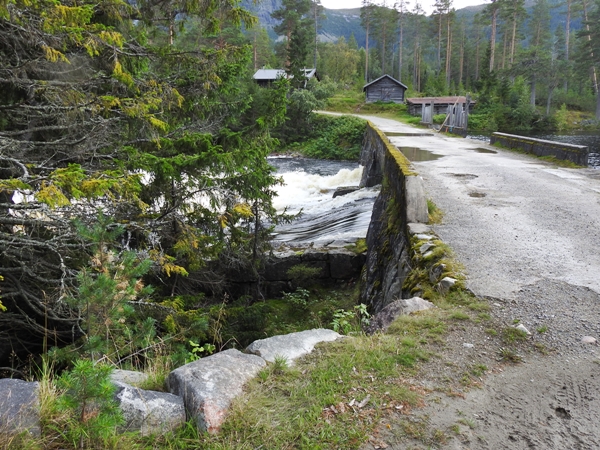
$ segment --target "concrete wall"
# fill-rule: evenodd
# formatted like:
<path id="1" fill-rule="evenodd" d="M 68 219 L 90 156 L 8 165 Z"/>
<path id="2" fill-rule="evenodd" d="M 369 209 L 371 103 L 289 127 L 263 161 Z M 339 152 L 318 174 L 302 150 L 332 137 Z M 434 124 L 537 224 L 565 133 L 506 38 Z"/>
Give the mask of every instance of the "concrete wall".
<path id="1" fill-rule="evenodd" d="M 588 162 L 589 148 L 585 146 L 574 145 L 544 140 L 521 136 L 502 133 L 493 133 L 490 139 L 491 144 L 498 144 L 505 148 L 520 150 L 538 156 L 553 156 L 559 159 L 566 160 L 582 166 L 587 166 Z"/>
<path id="2" fill-rule="evenodd" d="M 405 157 L 388 139 L 382 132 L 369 123 L 365 135 L 361 157 L 361 164 L 365 167 L 361 187 L 382 184 L 381 191 L 375 203 L 367 237 L 367 251 L 365 268 L 362 275 L 361 302 L 367 304 L 371 313 L 375 314 L 396 299 L 410 297 L 410 292 L 403 292 L 403 286 L 412 266 L 410 250 L 408 224 L 412 222 L 427 222 L 427 206 L 421 179 L 411 168 L 410 163 Z"/>

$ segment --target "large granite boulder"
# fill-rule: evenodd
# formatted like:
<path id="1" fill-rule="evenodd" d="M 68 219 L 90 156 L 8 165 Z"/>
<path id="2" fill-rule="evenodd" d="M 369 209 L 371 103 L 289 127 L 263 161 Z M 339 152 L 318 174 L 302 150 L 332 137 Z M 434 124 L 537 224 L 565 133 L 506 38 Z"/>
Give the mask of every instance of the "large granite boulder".
<path id="1" fill-rule="evenodd" d="M 117 390 L 115 396 L 125 420 L 124 431 L 139 431 L 142 435 L 161 434 L 175 429 L 183 425 L 186 420 L 186 415 L 183 398 L 172 394 L 146 390 L 141 389 L 122 382 L 116 381 Z"/>
<path id="2" fill-rule="evenodd" d="M 255 341 L 247 347 L 246 351 L 253 354 L 257 355 L 270 362 L 274 362 L 276 357 L 281 357 L 286 359 L 288 363 L 292 363 L 296 359 L 313 351 L 314 347 L 317 343 L 324 342 L 333 341 L 341 337 L 337 332 L 327 329 L 315 329 L 283 335 L 279 335 L 268 338 Z"/>
<path id="3" fill-rule="evenodd" d="M 372 334 L 378 331 L 385 331 L 391 324 L 397 318 L 401 315 L 407 315 L 413 312 L 429 309 L 436 306 L 432 303 L 419 297 L 414 297 L 409 299 L 399 299 L 389 304 L 373 317 L 372 318 L 369 326 L 366 331 L 368 334 Z"/>
<path id="4" fill-rule="evenodd" d="M 28 382 L 16 379 L 0 379 L 0 436 L 3 434 L 14 435 L 26 431 L 37 437 L 41 434 L 40 422 L 38 388 L 40 383 L 34 382 Z"/>
<path id="5" fill-rule="evenodd" d="M 183 366 L 171 372 L 168 378 L 168 384 L 170 392 L 183 397 L 185 406 L 189 416 L 195 419 L 199 429 L 214 433 L 219 431 L 233 399 L 242 394 L 243 386 L 262 369 L 266 366 L 265 360 L 257 356 L 246 354 L 234 349 L 230 349 L 193 362 Z"/>

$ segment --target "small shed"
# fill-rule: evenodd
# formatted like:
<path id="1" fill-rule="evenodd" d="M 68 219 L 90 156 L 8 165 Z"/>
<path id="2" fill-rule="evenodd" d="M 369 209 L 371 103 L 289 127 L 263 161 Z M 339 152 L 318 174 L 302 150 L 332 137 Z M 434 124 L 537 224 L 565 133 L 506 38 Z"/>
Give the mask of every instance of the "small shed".
<path id="1" fill-rule="evenodd" d="M 409 115 L 422 116 L 423 105 L 429 105 L 433 104 L 433 115 L 442 114 L 447 114 L 448 108 L 456 104 L 466 104 L 467 100 L 465 96 L 447 96 L 443 97 L 427 97 L 407 98 L 406 101 L 408 108 Z M 476 101 L 470 100 L 468 113 L 471 113 Z"/>
<path id="2" fill-rule="evenodd" d="M 405 92 L 408 88 L 404 84 L 390 76 L 386 74 L 382 76 L 364 86 L 362 91 L 366 93 L 366 102 L 369 103 L 379 101 L 386 102 L 403 103 L 404 101 Z"/>
<path id="3" fill-rule="evenodd" d="M 284 69 L 260 69 L 252 76 L 259 86 L 264 87 L 268 86 L 279 78 L 286 78 L 288 77 Z M 319 80 L 319 78 L 315 68 L 304 68 L 303 71 L 307 81 L 313 78 Z"/>

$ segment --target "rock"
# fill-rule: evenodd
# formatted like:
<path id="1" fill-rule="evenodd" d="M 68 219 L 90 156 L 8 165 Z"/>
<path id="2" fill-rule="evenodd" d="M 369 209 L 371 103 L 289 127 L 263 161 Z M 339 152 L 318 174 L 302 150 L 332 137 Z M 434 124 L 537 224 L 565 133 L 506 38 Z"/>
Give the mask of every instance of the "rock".
<path id="1" fill-rule="evenodd" d="M 473 348 L 474 346 L 474 344 L 468 343 L 464 343 L 462 344 L 464 348 Z"/>
<path id="2" fill-rule="evenodd" d="M 124 427 L 124 431 L 138 431 L 144 436 L 152 434 L 162 434 L 176 429 L 185 424 L 186 420 L 186 413 L 183 398 L 172 394 L 140 389 L 122 382 L 116 381 L 117 390 L 115 397 L 123 414 L 126 423 Z"/>
<path id="3" fill-rule="evenodd" d="M 358 255 L 351 251 L 344 249 L 334 249 L 329 252 L 330 272 L 331 278 L 338 279 L 348 280 L 352 278 L 357 278 L 359 276 L 365 261 L 365 255 L 363 254 Z"/>
<path id="4" fill-rule="evenodd" d="M 117 369 L 112 372 L 110 379 L 115 383 L 119 382 L 135 386 L 138 386 L 145 382 L 148 378 L 148 375 L 144 373 L 136 371 L 124 370 Z"/>
<path id="5" fill-rule="evenodd" d="M 445 294 L 449 292 L 452 287 L 456 284 L 457 280 L 453 278 L 449 277 L 445 277 L 437 284 L 438 290 L 443 294 Z"/>
<path id="6" fill-rule="evenodd" d="M 338 187 L 337 187 L 333 195 L 333 198 L 346 195 L 356 191 L 360 189 L 360 187 L 358 186 L 340 186 Z"/>
<path id="7" fill-rule="evenodd" d="M 8 379 L 0 379 L 0 432 L 5 433 L 10 435 L 19 434 L 25 431 L 38 438 L 41 434 L 39 410 L 39 400 L 38 393 L 39 383 L 7 378 Z"/>
<path id="8" fill-rule="evenodd" d="M 398 316 L 403 315 L 407 315 L 413 312 L 430 309 L 436 306 L 432 303 L 419 297 L 414 297 L 410 299 L 400 299 L 393 302 L 384 307 L 381 311 L 371 318 L 371 322 L 367 330 L 367 334 L 372 334 L 378 331 L 385 331 Z"/>
<path id="9" fill-rule="evenodd" d="M 419 240 L 429 240 L 433 239 L 434 236 L 426 234 L 416 234 L 415 237 Z"/>
<path id="10" fill-rule="evenodd" d="M 431 243 L 426 243 L 422 245 L 421 245 L 419 249 L 421 254 L 424 254 L 429 250 L 435 247 L 435 245 Z"/>
<path id="11" fill-rule="evenodd" d="M 296 359 L 313 351 L 314 347 L 317 343 L 333 341 L 341 337 L 337 332 L 326 329 L 316 329 L 276 336 L 255 341 L 247 347 L 246 351 L 261 357 L 269 362 L 274 362 L 276 357 L 284 357 L 290 365 Z"/>
<path id="12" fill-rule="evenodd" d="M 446 264 L 438 264 L 432 266 L 429 271 L 429 279 L 432 284 L 433 284 L 437 283 L 446 268 Z"/>
<path id="13" fill-rule="evenodd" d="M 531 335 L 531 332 L 522 324 L 520 324 L 515 327 L 516 329 L 521 331 L 527 334 L 527 335 Z"/>
<path id="14" fill-rule="evenodd" d="M 170 392 L 183 397 L 185 406 L 188 413 L 195 421 L 200 430 L 214 433 L 218 432 L 225 418 L 232 400 L 242 393 L 244 385 L 262 369 L 266 366 L 265 360 L 257 356 L 245 354 L 235 349 L 230 349 L 190 363 L 172 371 L 167 379 Z"/>
<path id="15" fill-rule="evenodd" d="M 597 339 L 591 336 L 585 336 L 581 338 L 581 343 L 588 344 L 595 344 L 597 343 Z"/>
<path id="16" fill-rule="evenodd" d="M 413 235 L 431 233 L 431 227 L 428 225 L 424 223 L 408 223 L 408 227 L 409 233 Z"/>

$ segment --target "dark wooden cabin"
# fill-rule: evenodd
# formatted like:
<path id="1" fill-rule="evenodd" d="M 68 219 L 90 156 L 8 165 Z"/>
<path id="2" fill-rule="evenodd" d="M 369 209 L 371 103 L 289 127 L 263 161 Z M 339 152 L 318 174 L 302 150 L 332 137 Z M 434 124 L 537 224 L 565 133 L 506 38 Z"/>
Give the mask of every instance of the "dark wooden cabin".
<path id="1" fill-rule="evenodd" d="M 366 98 L 366 102 L 369 103 L 379 101 L 386 102 L 403 103 L 404 101 L 405 91 L 408 89 L 406 85 L 386 74 L 367 84 L 363 88 L 363 92 L 365 92 Z"/>
<path id="2" fill-rule="evenodd" d="M 431 105 L 433 102 L 433 115 L 442 114 L 446 114 L 449 106 L 452 106 L 457 103 L 460 104 L 467 104 L 467 99 L 463 96 L 447 96 L 445 97 L 427 97 L 407 98 L 406 101 L 408 107 L 408 111 L 410 115 L 418 116 L 422 115 L 422 111 L 423 105 Z M 468 113 L 471 113 L 476 102 L 472 100 L 470 100 Z"/>

